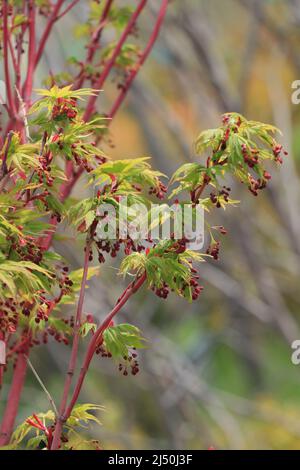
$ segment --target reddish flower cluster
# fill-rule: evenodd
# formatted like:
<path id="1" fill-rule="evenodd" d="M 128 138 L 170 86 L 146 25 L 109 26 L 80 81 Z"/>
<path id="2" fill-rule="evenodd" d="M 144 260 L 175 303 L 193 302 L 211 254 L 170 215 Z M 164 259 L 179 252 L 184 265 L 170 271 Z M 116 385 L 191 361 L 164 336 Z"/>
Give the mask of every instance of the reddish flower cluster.
<path id="1" fill-rule="evenodd" d="M 221 206 L 221 204 L 219 200 L 220 196 L 221 198 L 222 196 L 227 203 L 229 200 L 229 196 L 231 189 L 230 187 L 223 186 L 223 189 L 218 192 L 218 194 L 214 193 L 216 192 L 211 192 L 210 195 L 210 199 L 213 204 L 218 208 L 222 207 Z"/>
<path id="2" fill-rule="evenodd" d="M 263 189 L 266 187 L 267 183 L 267 179 L 262 179 L 260 178 L 256 180 L 254 177 L 250 176 L 249 177 L 249 184 L 248 188 L 251 193 L 255 196 L 259 195 L 258 194 L 258 191 Z M 268 179 L 270 179 L 269 177 Z"/>
<path id="3" fill-rule="evenodd" d="M 199 296 L 203 290 L 203 286 L 200 286 L 198 280 L 199 280 L 199 276 L 197 274 L 197 270 L 193 268 L 192 267 L 191 273 L 192 271 L 192 277 L 189 283 L 190 284 L 183 283 L 181 287 L 181 292 L 184 293 L 184 290 L 189 287 L 191 290 L 192 300 L 197 300 Z M 170 288 L 167 283 L 163 282 L 162 286 L 158 288 L 154 286 L 153 285 L 152 290 L 159 298 L 166 299 L 167 299 L 170 292 Z"/>
<path id="4" fill-rule="evenodd" d="M 139 365 L 137 360 L 137 356 L 136 349 L 132 347 L 132 350 L 128 355 L 123 357 L 123 363 L 119 363 L 118 370 L 123 373 L 124 377 L 128 375 L 128 369 L 130 369 L 132 375 L 136 375 L 139 371 Z M 112 355 L 110 351 L 108 351 L 102 341 L 97 347 L 95 351 L 96 354 L 101 356 L 103 358 L 112 358 Z"/>
<path id="5" fill-rule="evenodd" d="M 11 333 L 16 331 L 18 323 L 18 314 L 17 312 L 19 308 L 18 304 L 13 298 L 9 298 L 4 301 L 0 301 L 0 330 L 4 336 L 7 331 Z"/>
<path id="6" fill-rule="evenodd" d="M 151 187 L 149 190 L 149 195 L 155 195 L 158 199 L 163 200 L 167 191 L 167 187 L 160 181 L 158 181 L 158 186 L 156 187 Z"/>
<path id="7" fill-rule="evenodd" d="M 220 242 L 219 241 L 212 243 L 208 248 L 206 252 L 206 253 L 210 255 L 216 260 L 220 259 L 219 258 Z"/>
<path id="8" fill-rule="evenodd" d="M 99 263 L 105 263 L 105 258 L 103 253 L 109 253 L 112 258 L 116 257 L 122 245 L 124 246 L 124 252 L 127 256 L 133 252 L 141 252 L 146 248 L 140 244 L 135 245 L 135 243 L 129 237 L 125 240 L 120 240 L 114 241 L 104 240 L 96 241 L 95 245 L 98 252 L 98 259 Z M 92 251 L 90 257 L 92 260 Z"/>
<path id="9" fill-rule="evenodd" d="M 283 152 L 283 153 L 286 157 L 288 154 L 288 152 L 287 151 L 283 151 L 283 146 L 279 144 L 275 144 L 273 148 L 273 153 L 276 161 L 280 163 L 284 162 L 283 161 L 281 156 L 282 150 Z"/>
<path id="10" fill-rule="evenodd" d="M 167 298 L 169 294 L 169 290 L 170 292 L 168 285 L 165 283 L 164 282 L 161 288 L 157 288 L 153 287 L 152 289 L 158 297 L 163 299 L 167 299 Z"/>
<path id="11" fill-rule="evenodd" d="M 72 155 L 77 166 L 83 168 L 88 173 L 89 173 L 94 170 L 93 169 L 93 168 L 89 163 L 86 157 L 81 157 L 76 150 L 77 149 L 77 145 L 76 144 L 72 144 L 71 149 L 72 147 Z"/>
<path id="12" fill-rule="evenodd" d="M 250 168 L 254 168 L 258 163 L 258 156 L 259 152 L 257 149 L 253 149 L 249 150 L 246 144 L 242 144 L 241 149 L 242 147 L 242 152 L 244 160 L 244 161 L 249 167 Z"/>
<path id="13" fill-rule="evenodd" d="M 52 326 L 49 326 L 46 331 L 46 332 L 43 333 L 43 343 L 47 344 L 48 340 L 48 335 L 52 336 L 55 341 L 59 343 L 64 343 L 62 344 L 68 345 L 69 344 L 69 340 L 66 334 L 58 330 Z M 74 319 L 72 316 L 69 320 L 67 319 L 63 319 L 63 322 L 67 325 L 69 325 L 72 329 L 74 326 Z"/>
<path id="14" fill-rule="evenodd" d="M 95 352 L 97 355 L 101 355 L 101 357 L 107 358 L 111 358 L 112 356 L 112 354 L 108 351 L 107 350 L 103 344 L 99 345 L 95 351 Z"/>
<path id="15" fill-rule="evenodd" d="M 204 288 L 203 286 L 199 285 L 198 279 L 199 281 L 199 276 L 195 274 L 197 274 L 197 270 L 193 268 L 192 269 L 193 276 L 190 282 L 190 286 L 192 289 L 192 300 L 197 300 Z"/>
<path id="16" fill-rule="evenodd" d="M 78 112 L 76 106 L 77 104 L 75 99 L 71 99 L 59 98 L 56 101 L 55 105 L 53 107 L 52 114 L 52 118 L 58 120 L 64 119 L 68 118 L 69 120 L 73 120 L 77 115 Z"/>
<path id="17" fill-rule="evenodd" d="M 52 187 L 54 182 L 54 178 L 51 175 L 51 168 L 50 164 L 52 160 L 52 154 L 49 150 L 49 152 L 47 152 L 45 156 L 40 156 L 39 159 L 40 164 L 40 168 L 37 169 L 37 175 L 40 183 L 45 183 L 47 186 Z"/>
<path id="18" fill-rule="evenodd" d="M 124 363 L 120 363 L 118 368 L 120 372 L 122 372 L 124 376 L 128 376 L 128 369 L 131 370 L 131 373 L 134 377 L 139 371 L 139 364 L 137 360 L 137 354 L 135 348 L 132 348 L 133 350 L 128 356 L 124 356 Z"/>
<path id="19" fill-rule="evenodd" d="M 29 261 L 35 264 L 39 265 L 42 260 L 43 254 L 40 248 L 35 242 L 34 238 L 29 236 L 23 237 L 18 237 L 13 235 L 9 235 L 5 238 L 9 241 L 11 241 L 11 249 L 18 255 L 20 260 L 25 261 Z M 21 226 L 19 230 L 22 230 Z"/>

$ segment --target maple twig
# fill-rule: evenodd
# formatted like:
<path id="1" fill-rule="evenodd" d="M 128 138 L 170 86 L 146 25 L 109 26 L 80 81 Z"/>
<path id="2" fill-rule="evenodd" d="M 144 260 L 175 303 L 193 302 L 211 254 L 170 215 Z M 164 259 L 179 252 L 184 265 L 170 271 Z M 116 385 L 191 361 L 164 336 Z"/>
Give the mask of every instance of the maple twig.
<path id="1" fill-rule="evenodd" d="M 33 79 L 35 67 L 35 48 L 36 40 L 35 23 L 36 19 L 35 17 L 36 11 L 35 4 L 34 0 L 29 0 L 28 5 L 29 13 L 28 18 L 29 16 L 29 36 L 28 57 L 28 61 L 27 74 L 23 89 L 23 97 L 27 111 L 28 107 L 29 107 L 33 84 Z"/>
<path id="2" fill-rule="evenodd" d="M 80 1 L 78 0 L 73 0 L 68 6 L 68 7 L 59 14 L 56 17 L 55 22 L 59 20 L 64 16 L 70 11 L 72 10 L 70 9 L 73 9 L 75 5 Z"/>
<path id="3" fill-rule="evenodd" d="M 39 47 L 36 54 L 35 61 L 35 67 L 37 66 L 40 60 L 44 50 L 45 46 L 54 24 L 57 20 L 59 13 L 60 10 L 64 2 L 64 0 L 58 0 L 54 7 L 51 15 L 45 29 L 40 41 Z"/>
<path id="4" fill-rule="evenodd" d="M 169 0 L 163 0 L 158 15 L 154 28 L 147 45 L 141 56 L 139 60 L 132 71 L 131 71 L 127 80 L 115 102 L 108 116 L 108 117 L 113 118 L 123 101 L 126 96 L 131 85 L 139 71 L 142 65 L 143 65 L 151 51 L 156 41 L 159 34 L 162 23 L 165 17 L 168 5 Z"/>
<path id="5" fill-rule="evenodd" d="M 9 41 L 9 35 L 10 35 L 8 27 L 8 0 L 4 0 L 2 8 L 3 24 L 3 50 L 4 70 L 6 89 L 7 98 L 8 106 L 7 108 L 10 118 L 16 118 L 16 109 L 13 97 L 12 87 L 11 82 L 9 66 L 9 55 L 8 51 Z"/>
<path id="6" fill-rule="evenodd" d="M 56 416 L 58 416 L 58 411 L 54 401 L 50 393 L 47 389 L 30 360 L 28 356 L 25 356 L 27 362 L 35 377 L 43 390 L 47 396 L 48 399 L 54 411 Z"/>
<path id="7" fill-rule="evenodd" d="M 14 426 L 15 420 L 17 415 L 20 398 L 26 375 L 27 363 L 26 356 L 28 353 L 29 347 L 28 343 L 25 344 L 23 353 L 18 354 L 16 365 L 14 370 L 12 382 L 7 401 L 8 405 L 5 409 L 1 425 L 0 434 L 0 446 L 4 446 L 9 442 Z"/>
<path id="8" fill-rule="evenodd" d="M 60 414 L 55 430 L 51 450 L 55 450 L 58 448 L 60 441 L 62 428 L 67 419 L 69 418 L 76 403 L 79 395 L 87 372 L 91 361 L 94 355 L 96 347 L 102 336 L 104 331 L 108 328 L 112 320 L 126 303 L 131 296 L 139 290 L 139 289 L 144 283 L 146 279 L 146 273 L 143 273 L 139 278 L 134 281 L 127 287 L 117 303 L 110 313 L 106 317 L 93 335 L 86 352 L 85 356 L 75 388 L 69 404 L 64 414 Z"/>
<path id="9" fill-rule="evenodd" d="M 139 4 L 134 12 L 130 18 L 127 25 L 122 34 L 116 46 L 110 59 L 106 64 L 100 76 L 93 86 L 94 90 L 100 90 L 114 65 L 116 60 L 119 55 L 126 40 L 137 20 L 142 11 L 146 5 L 147 0 L 141 0 Z M 98 96 L 97 94 L 91 96 L 88 102 L 83 118 L 85 121 L 89 120 L 94 111 L 95 104 Z"/>
<path id="10" fill-rule="evenodd" d="M 78 302 L 74 328 L 74 336 L 69 364 L 62 397 L 59 408 L 59 416 L 62 416 L 65 412 L 66 407 L 69 393 L 76 365 L 78 353 L 78 349 L 80 336 L 79 332 L 81 325 L 83 305 L 88 274 L 89 256 L 90 258 L 91 239 L 89 239 L 86 244 L 85 249 L 85 253 L 83 271 Z"/>

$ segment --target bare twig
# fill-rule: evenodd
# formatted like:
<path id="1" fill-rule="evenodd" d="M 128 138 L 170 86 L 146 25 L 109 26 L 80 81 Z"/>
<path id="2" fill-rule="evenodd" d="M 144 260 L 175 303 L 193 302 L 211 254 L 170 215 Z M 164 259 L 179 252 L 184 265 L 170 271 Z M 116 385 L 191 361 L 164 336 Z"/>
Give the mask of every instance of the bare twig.
<path id="1" fill-rule="evenodd" d="M 47 389 L 30 360 L 28 356 L 25 356 L 27 362 L 35 377 L 43 390 L 47 396 L 48 399 L 54 411 L 56 416 L 58 416 L 58 411 L 54 401 L 50 393 Z"/>

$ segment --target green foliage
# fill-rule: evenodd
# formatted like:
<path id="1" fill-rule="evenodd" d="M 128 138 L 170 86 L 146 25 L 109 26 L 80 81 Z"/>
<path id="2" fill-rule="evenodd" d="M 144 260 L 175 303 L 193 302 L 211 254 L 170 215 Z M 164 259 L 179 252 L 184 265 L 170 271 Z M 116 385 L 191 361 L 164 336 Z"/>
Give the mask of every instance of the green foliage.
<path id="1" fill-rule="evenodd" d="M 22 335 L 29 334 L 33 344 L 46 342 L 49 334 L 67 345 L 74 334 L 74 317 L 67 318 L 62 307 L 66 304 L 74 305 L 81 286 L 83 275 L 87 271 L 87 280 L 99 273 L 99 267 L 88 267 L 70 272 L 63 257 L 47 248 L 56 225 L 62 221 L 77 229 L 77 235 L 85 232 L 90 262 L 94 253 L 97 249 L 100 263 L 105 262 L 102 240 L 98 239 L 97 229 L 104 218 L 98 206 L 108 203 L 116 209 L 117 223 L 124 211 L 122 199 L 125 195 L 128 203 L 127 224 L 137 219 L 136 211 L 131 206 L 135 203 L 142 203 L 147 207 L 142 216 L 152 223 L 150 230 L 171 215 L 152 212 L 150 195 L 164 200 L 167 189 L 161 180 L 163 174 L 151 168 L 147 157 L 109 161 L 94 141 L 95 133 L 104 129 L 103 119 L 99 117 L 84 123 L 78 102 L 98 92 L 87 88 L 75 91 L 69 86 L 61 88 L 55 85 L 49 90 L 37 90 L 41 98 L 31 107 L 29 127 L 32 135 L 31 143 L 24 143 L 19 133 L 13 132 L 8 135 L 2 150 L 2 179 L 8 177 L 0 196 L 0 296 L 2 329 L 18 335 L 13 348 L 18 348 L 24 339 Z M 176 185 L 170 197 L 188 193 L 193 210 L 200 204 L 209 212 L 214 206 L 225 208 L 238 202 L 229 198 L 229 189 L 220 182 L 229 175 L 233 175 L 248 186 L 253 194 L 264 187 L 270 177 L 265 168 L 266 160 L 280 161 L 281 147 L 273 139 L 274 127 L 247 120 L 239 115 L 234 113 L 223 116 L 223 127 L 202 133 L 197 140 L 196 149 L 199 154 L 206 153 L 206 164 L 196 162 L 184 165 L 175 172 L 169 184 Z M 149 288 L 162 298 L 167 298 L 169 290 L 189 301 L 196 300 L 203 288 L 198 283 L 196 264 L 204 261 L 206 255 L 218 258 L 219 244 L 211 233 L 216 229 L 207 223 L 212 242 L 205 255 L 188 249 L 186 238 L 177 241 L 170 234 L 170 239 L 152 242 L 149 233 L 145 246 L 134 242 L 127 233 L 125 240 L 119 232 L 117 242 L 107 241 L 109 251 L 114 258 L 123 242 L 125 255 L 121 261 L 120 272 L 135 277 L 130 287 L 134 293 L 135 282 L 142 277 Z M 99 343 L 92 352 L 121 361 L 118 369 L 127 376 L 129 368 L 134 376 L 139 370 L 135 349 L 146 347 L 140 329 L 128 323 L 105 328 Z M 50 448 L 57 417 L 51 411 L 29 417 L 13 434 L 11 449 L 26 445 L 29 449 Z M 62 439 L 64 449 L 70 449 L 73 445 L 82 448 L 98 447 L 98 443 L 84 441 L 76 431 L 86 427 L 90 421 L 99 422 L 93 412 L 100 410 L 99 405 L 75 405 L 63 428 Z M 64 202 L 62 194 L 70 175 L 76 179 L 83 171 L 89 175 L 89 184 L 93 186 L 93 196 L 77 201 Z M 94 334 L 97 328 L 90 315 L 81 315 L 79 334 L 82 338 Z M 131 65 L 138 50 L 127 45 L 120 56 L 118 65 L 125 68 Z M 209 197 L 204 193 L 208 187 L 212 190 Z M 93 6 L 95 15 L 99 7 Z"/>
<path id="2" fill-rule="evenodd" d="M 143 157 L 127 160 L 126 159 L 107 162 L 95 169 L 92 174 L 95 179 L 93 182 L 97 184 L 104 184 L 111 183 L 112 179 L 115 186 L 117 186 L 118 194 L 123 194 L 127 195 L 130 190 L 136 193 L 134 186 L 139 184 L 144 190 L 148 187 L 159 188 L 159 178 L 164 175 L 158 171 L 153 170 L 148 162 L 149 158 L 147 157 Z"/>
<path id="3" fill-rule="evenodd" d="M 97 329 L 97 325 L 95 323 L 87 322 L 86 322 L 80 327 L 79 332 L 79 333 L 81 337 L 86 337 L 91 331 L 91 333 L 95 333 L 96 329 Z"/>
<path id="4" fill-rule="evenodd" d="M 68 216 L 70 222 L 82 232 L 87 232 L 95 220 L 100 221 L 101 217 L 98 213 L 97 209 L 102 204 L 110 204 L 116 209 L 116 222 L 121 212 L 125 210 L 121 197 L 126 197 L 129 206 L 137 203 L 142 203 L 150 207 L 150 201 L 141 191 L 145 192 L 149 187 L 154 192 L 160 192 L 162 184 L 159 178 L 164 175 L 158 171 L 153 170 L 148 162 L 149 157 L 142 157 L 142 158 L 118 160 L 106 162 L 94 169 L 91 175 L 90 184 L 94 184 L 98 195 L 81 200 L 70 208 Z M 129 222 L 135 219 L 135 211 L 130 211 L 130 207 L 126 214 Z"/>
<path id="5" fill-rule="evenodd" d="M 10 444 L 2 448 L 2 450 L 13 450 L 19 448 L 25 448 L 29 450 L 40 450 L 50 448 L 53 435 L 52 431 L 56 421 L 55 413 L 51 410 L 44 413 L 37 413 L 29 417 L 17 427 L 12 436 Z M 78 436 L 78 430 L 87 428 L 90 423 L 94 422 L 100 425 L 101 423 L 95 414 L 104 409 L 102 406 L 93 404 L 77 404 L 74 408 L 64 427 L 63 432 L 64 440 L 63 449 L 68 450 L 72 449 L 72 438 Z M 95 448 L 95 441 L 83 441 L 81 437 L 80 448 L 85 449 Z"/>
<path id="6" fill-rule="evenodd" d="M 193 267 L 192 262 L 200 262 L 204 261 L 204 255 L 198 253 L 187 249 L 183 252 L 178 252 L 179 244 L 171 240 L 160 241 L 154 248 L 149 249 L 148 253 L 134 253 L 126 257 L 123 261 L 120 268 L 121 272 L 125 275 L 129 273 L 134 273 L 139 276 L 145 270 L 147 275 L 147 283 L 150 288 L 161 288 L 166 284 L 177 294 L 186 298 L 191 302 L 191 289 L 189 285 L 192 278 L 192 271 Z"/>
<path id="7" fill-rule="evenodd" d="M 229 174 L 233 175 L 241 182 L 247 185 L 251 192 L 256 195 L 258 189 L 263 189 L 270 177 L 266 171 L 265 164 L 266 160 L 281 162 L 280 154 L 282 147 L 276 141 L 273 136 L 278 130 L 273 126 L 254 121 L 249 121 L 237 113 L 228 113 L 223 116 L 223 124 L 220 128 L 203 131 L 196 140 L 195 148 L 198 155 L 206 153 L 207 161 L 206 165 L 195 162 L 183 165 L 174 173 L 171 182 L 178 184 L 171 194 L 171 198 L 183 191 L 194 192 L 204 184 L 208 182 L 211 187 L 219 189 L 222 185 L 222 180 Z M 211 207 L 208 201 L 200 198 L 199 202 Z M 222 207 L 233 201 L 229 200 L 222 203 Z"/>
<path id="8" fill-rule="evenodd" d="M 49 292 L 50 288 L 49 280 L 52 277 L 49 271 L 33 263 L 22 261 L 17 262 L 8 260 L 2 260 L 0 263 L 0 281 L 7 287 L 9 294 L 13 296 L 18 295 L 27 297 L 28 296 L 35 296 L 40 289 L 44 289 Z M 7 293 L 5 289 L 0 290 L 0 298 L 1 300 L 5 299 Z"/>
<path id="9" fill-rule="evenodd" d="M 130 324 L 120 324 L 115 326 L 111 326 L 103 332 L 103 344 L 106 350 L 111 354 L 114 359 L 119 359 L 128 358 L 130 350 L 134 348 L 136 349 L 145 348 L 145 343 L 144 345 L 145 339 L 141 335 L 140 331 L 137 327 Z"/>

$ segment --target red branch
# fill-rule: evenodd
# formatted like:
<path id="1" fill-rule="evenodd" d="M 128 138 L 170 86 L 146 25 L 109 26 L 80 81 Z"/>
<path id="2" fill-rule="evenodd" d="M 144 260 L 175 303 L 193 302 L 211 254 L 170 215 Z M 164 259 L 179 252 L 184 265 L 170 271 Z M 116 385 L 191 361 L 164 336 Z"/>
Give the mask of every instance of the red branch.
<path id="1" fill-rule="evenodd" d="M 99 24 L 94 33 L 90 43 L 87 48 L 88 52 L 86 60 L 84 64 L 85 65 L 91 64 L 94 57 L 96 51 L 99 46 L 101 35 L 111 8 L 112 4 L 114 0 L 107 0 L 106 4 L 104 8 L 100 19 Z M 78 83 L 75 84 L 75 88 L 81 88 L 85 79 L 84 66 L 83 69 L 79 75 L 78 79 Z"/>
<path id="2" fill-rule="evenodd" d="M 65 422 L 70 416 L 79 396 L 82 386 L 90 364 L 95 352 L 97 345 L 101 340 L 103 333 L 109 326 L 112 320 L 126 303 L 131 296 L 139 290 L 139 289 L 144 283 L 146 279 L 146 273 L 144 272 L 139 278 L 134 281 L 128 286 L 111 312 L 106 317 L 93 336 L 88 346 L 80 373 L 69 405 L 64 415 L 60 415 L 59 419 L 56 426 L 51 450 L 55 450 L 59 447 L 62 428 Z"/>
<path id="3" fill-rule="evenodd" d="M 13 378 L 11 386 L 8 397 L 8 401 L 9 405 L 5 410 L 1 426 L 0 435 L 0 446 L 6 445 L 9 441 L 14 427 L 15 419 L 17 415 L 20 398 L 26 374 L 27 364 L 26 356 L 28 352 L 28 342 L 27 345 L 23 350 L 24 353 L 20 353 L 18 354 L 16 366 L 14 371 Z"/>
<path id="4" fill-rule="evenodd" d="M 78 0 L 74 0 L 70 3 L 72 4 L 69 4 L 67 8 L 58 15 L 57 16 L 55 21 L 57 21 L 67 14 L 70 10 L 74 8 L 74 6 L 80 1 Z"/>
<path id="5" fill-rule="evenodd" d="M 147 45 L 144 51 L 135 67 L 131 72 L 127 80 L 115 102 L 109 114 L 110 118 L 114 117 L 120 106 L 124 100 L 131 85 L 139 71 L 141 67 L 145 62 L 153 47 L 159 34 L 162 23 L 166 14 L 167 9 L 169 0 L 163 0 L 161 6 L 155 26 Z"/>
<path id="6" fill-rule="evenodd" d="M 66 408 L 67 401 L 72 377 L 76 363 L 78 347 L 77 335 L 74 336 L 73 347 L 75 351 L 71 354 L 68 377 L 71 379 L 66 379 L 65 389 L 61 405 L 61 416 L 56 426 L 54 442 L 52 448 L 57 448 L 59 445 L 62 426 L 71 413 L 80 393 L 86 374 L 95 351 L 95 347 L 100 340 L 104 331 L 109 325 L 112 319 L 132 295 L 139 289 L 146 279 L 146 275 L 144 274 L 134 282 L 130 284 L 118 301 L 116 305 L 100 326 L 90 342 L 69 406 Z M 50 18 L 41 39 L 39 47 L 35 55 L 35 16 L 31 9 L 29 29 L 29 61 L 26 81 L 24 87 L 24 93 L 28 101 L 32 90 L 33 73 L 42 55 L 48 38 L 55 22 L 70 10 L 71 5 L 73 6 L 78 2 L 74 2 L 60 15 L 58 15 L 64 0 L 58 0 L 54 7 Z M 23 354 L 19 352 L 17 365 L 9 395 L 8 404 L 4 416 L 1 431 L 2 433 L 0 443 L 8 442 L 13 426 L 24 381 L 27 362 Z M 166 12 L 168 0 L 163 0 L 153 32 L 145 49 L 136 67 L 131 73 L 123 89 L 112 108 L 109 115 L 114 116 L 124 99 L 141 66 L 148 56 L 159 33 L 160 27 Z M 136 21 L 146 4 L 148 0 L 141 0 L 137 8 L 130 19 L 118 42 L 111 58 L 107 63 L 99 79 L 95 85 L 95 89 L 100 89 L 109 75 L 122 48 Z M 88 51 L 87 60 L 92 61 L 107 17 L 109 13 L 113 0 L 108 0 L 97 30 Z M 71 167 L 70 180 L 61 189 L 61 199 L 64 200 L 70 193 L 74 185 L 81 174 L 81 169 L 76 174 Z M 78 302 L 76 328 L 80 325 L 87 271 L 87 265 L 85 261 L 80 297 Z M 4 40 L 4 55 L 6 82 L 11 95 L 12 110 L 14 110 L 14 104 L 9 77 L 9 67 L 7 49 L 8 42 Z M 87 121 L 93 114 L 97 96 L 90 98 L 84 117 Z M 4 28 L 3 35 L 8 39 L 7 12 L 7 0 L 3 1 Z M 44 246 L 46 250 L 49 246 L 53 235 L 52 232 L 46 239 Z M 21 48 L 19 43 L 18 53 L 19 57 Z M 53 223 L 54 230 L 57 223 Z M 86 257 L 89 250 L 87 247 Z"/>
<path id="7" fill-rule="evenodd" d="M 8 27 L 8 0 L 4 0 L 2 9 L 3 21 L 3 49 L 4 69 L 6 88 L 7 95 L 8 111 L 11 118 L 16 118 L 16 109 L 14 101 L 11 83 L 9 65 L 9 58 L 8 51 L 9 39 L 10 35 Z"/>
<path id="8" fill-rule="evenodd" d="M 28 108 L 30 101 L 32 91 L 33 83 L 33 79 L 35 67 L 35 43 L 36 39 L 35 30 L 35 20 L 36 22 L 35 13 L 35 4 L 34 0 L 30 0 L 28 5 L 29 13 L 28 18 L 29 16 L 29 38 L 28 55 L 28 59 L 27 76 L 24 85 L 23 92 L 23 96 L 26 107 Z"/>
<path id="9" fill-rule="evenodd" d="M 40 41 L 40 43 L 35 59 L 35 66 L 37 66 L 43 53 L 46 43 L 51 32 L 54 24 L 57 20 L 58 18 L 59 12 L 64 2 L 64 0 L 58 0 L 53 10 L 46 27 L 44 32 Z"/>
<path id="10" fill-rule="evenodd" d="M 131 17 L 118 42 L 110 59 L 107 63 L 104 69 L 99 78 L 94 85 L 94 90 L 100 90 L 114 65 L 116 60 L 119 55 L 126 40 L 136 22 L 137 19 L 146 5 L 147 0 L 141 0 L 139 4 L 134 12 Z M 92 95 L 89 100 L 83 118 L 85 121 L 89 120 L 94 111 L 94 107 L 98 96 L 96 95 Z"/>
<path id="11" fill-rule="evenodd" d="M 88 271 L 89 257 L 90 253 L 91 241 L 86 244 L 85 250 L 85 254 L 83 272 L 80 291 L 75 322 L 74 331 L 74 337 L 68 370 L 66 378 L 62 397 L 59 410 L 60 415 L 63 415 L 65 412 L 66 406 L 74 372 L 76 365 L 78 352 L 79 340 L 80 339 L 79 330 L 81 326 L 82 312 L 85 293 Z"/>

